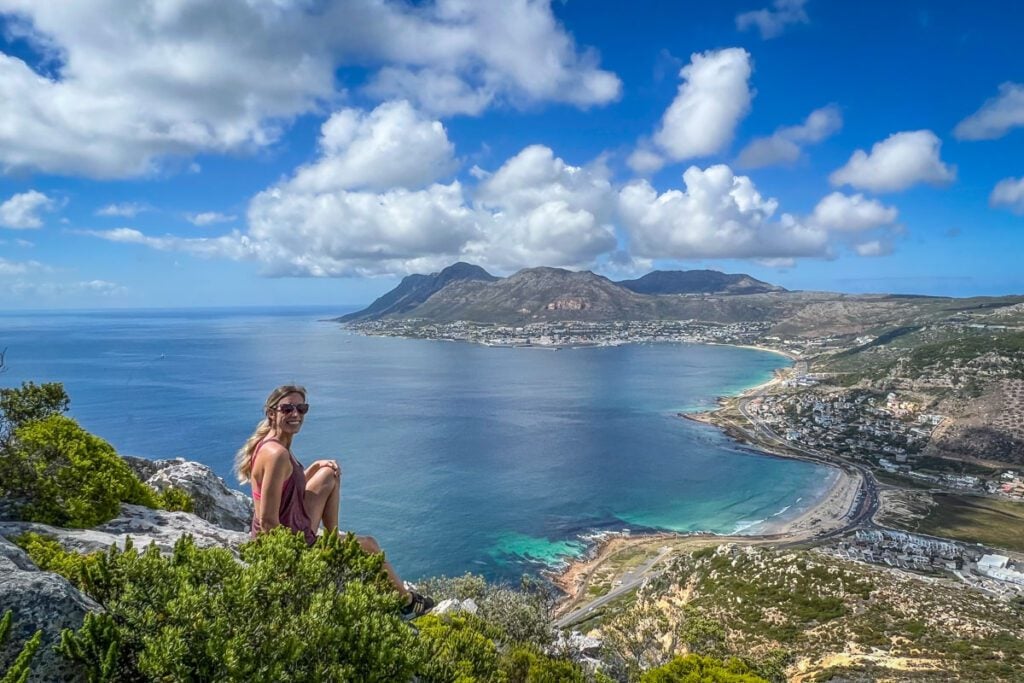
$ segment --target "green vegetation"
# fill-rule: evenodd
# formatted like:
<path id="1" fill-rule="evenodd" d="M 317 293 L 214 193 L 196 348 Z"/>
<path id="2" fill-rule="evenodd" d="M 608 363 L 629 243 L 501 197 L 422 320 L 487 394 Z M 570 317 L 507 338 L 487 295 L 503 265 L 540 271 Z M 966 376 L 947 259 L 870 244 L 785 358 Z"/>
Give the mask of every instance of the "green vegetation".
<path id="1" fill-rule="evenodd" d="M 543 654 L 551 639 L 544 592 L 489 585 L 476 576 L 437 580 L 452 594 L 475 598 L 480 606 L 478 614 L 428 615 L 417 621 L 418 636 L 399 616 L 400 599 L 383 572 L 383 556 L 362 553 L 353 535 L 327 534 L 310 549 L 301 535 L 279 528 L 242 547 L 240 563 L 228 549 L 199 548 L 187 537 L 178 542 L 170 556 L 162 556 L 154 545 L 140 552 L 133 547 L 83 556 L 62 550 L 54 540 L 28 533 L 16 539 L 39 567 L 62 574 L 105 608 L 106 612 L 88 615 L 79 631 L 65 631 L 58 650 L 95 681 L 175 680 L 400 681 L 492 681 L 506 683 L 587 681 L 583 669 L 570 660 Z"/>
<path id="2" fill-rule="evenodd" d="M 26 642 L 13 662 L 0 678 L 0 683 L 25 683 L 30 673 L 30 664 L 40 644 L 43 632 L 39 630 Z M 4 644 L 9 634 L 13 619 L 13 612 L 8 609 L 0 620 L 0 647 Z"/>
<path id="3" fill-rule="evenodd" d="M 924 518 L 919 521 L 914 530 L 932 535 L 976 542 L 1017 551 L 1024 551 L 1024 504 L 989 498 L 948 494 L 939 494 L 934 496 L 936 503 Z"/>
<path id="4" fill-rule="evenodd" d="M 0 388 L 0 496 L 16 504 L 19 517 L 26 520 L 67 527 L 90 527 L 106 522 L 117 515 L 122 502 L 174 510 L 192 510 L 192 502 L 185 492 L 172 488 L 159 493 L 142 483 L 127 464 L 108 443 L 84 430 L 73 420 L 61 414 L 68 409 L 69 400 L 61 384 L 36 385 L 30 382 L 18 388 Z"/>
<path id="5" fill-rule="evenodd" d="M 711 553 L 705 549 L 677 558 L 665 573 L 641 590 L 633 603 L 605 616 L 606 629 L 615 630 L 617 624 L 630 625 L 631 640 L 618 651 L 635 653 L 654 666 L 665 666 L 669 657 L 690 654 L 740 660 L 752 674 L 769 681 L 786 681 L 787 666 L 799 665 L 813 681 L 849 675 L 851 680 L 949 680 L 949 671 L 956 671 L 956 680 L 1022 680 L 1024 673 L 1024 612 L 1019 605 L 1003 602 L 953 584 L 927 583 L 910 576 L 848 563 L 811 551 L 777 551 L 754 547 L 720 546 Z M 830 666 L 831 654 L 870 651 L 871 658 Z M 900 658 L 919 670 L 894 669 L 886 665 L 886 657 Z M 643 632 L 648 627 L 663 634 L 660 639 L 648 639 Z"/>
<path id="6" fill-rule="evenodd" d="M 641 683 L 767 683 L 765 679 L 757 675 L 743 662 L 734 658 L 725 662 L 711 657 L 690 654 L 678 657 L 668 664 L 649 671 L 640 678 Z"/>

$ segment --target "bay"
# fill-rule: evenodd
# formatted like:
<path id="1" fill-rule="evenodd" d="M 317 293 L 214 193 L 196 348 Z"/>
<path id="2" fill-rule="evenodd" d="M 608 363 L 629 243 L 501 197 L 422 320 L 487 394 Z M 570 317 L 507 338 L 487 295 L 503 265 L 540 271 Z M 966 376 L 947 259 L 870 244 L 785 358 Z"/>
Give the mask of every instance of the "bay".
<path id="1" fill-rule="evenodd" d="M 787 360 L 777 355 L 744 348 L 679 344 L 634 345 L 574 349 L 494 348 L 458 343 L 361 336 L 324 320 L 351 309 L 298 307 L 287 309 L 245 309 L 0 313 L 0 350 L 6 347 L 8 370 L 0 376 L 2 387 L 28 380 L 63 382 L 72 400 L 71 414 L 87 429 L 110 442 L 120 453 L 155 458 L 184 457 L 202 462 L 233 484 L 232 455 L 259 421 L 264 397 L 279 383 L 306 385 L 312 409 L 293 449 L 299 459 L 338 458 L 343 470 L 341 527 L 376 537 L 402 574 L 411 578 L 471 571 L 494 579 L 511 579 L 583 552 L 587 535 L 612 529 L 737 532 L 780 513 L 798 514 L 826 490 L 831 472 L 814 464 L 759 455 L 737 446 L 715 428 L 676 418 L 677 411 L 713 406 L 715 398 L 765 381 Z"/>

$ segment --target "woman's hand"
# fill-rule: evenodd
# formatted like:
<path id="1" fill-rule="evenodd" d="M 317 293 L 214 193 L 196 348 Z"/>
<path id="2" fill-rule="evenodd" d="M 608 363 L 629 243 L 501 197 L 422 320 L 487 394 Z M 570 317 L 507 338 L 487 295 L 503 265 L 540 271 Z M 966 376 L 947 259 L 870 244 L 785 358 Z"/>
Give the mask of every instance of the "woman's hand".
<path id="1" fill-rule="evenodd" d="M 336 460 L 323 459 L 313 462 L 306 471 L 305 473 L 307 480 L 320 469 L 325 468 L 330 468 L 335 472 L 337 476 L 341 477 L 341 470 L 340 466 Z"/>

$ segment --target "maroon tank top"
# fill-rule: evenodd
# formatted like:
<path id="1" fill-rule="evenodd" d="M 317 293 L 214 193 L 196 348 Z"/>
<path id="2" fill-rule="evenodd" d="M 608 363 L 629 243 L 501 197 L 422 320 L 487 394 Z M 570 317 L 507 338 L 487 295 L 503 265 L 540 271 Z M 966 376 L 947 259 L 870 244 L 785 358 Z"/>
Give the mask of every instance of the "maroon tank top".
<path id="1" fill-rule="evenodd" d="M 292 475 L 284 482 L 279 509 L 279 523 L 295 531 L 301 531 L 310 545 L 315 542 L 316 534 L 304 506 L 305 486 L 306 482 L 303 468 L 294 456 L 288 451 L 292 466 Z M 251 533 L 253 537 L 262 531 L 259 525 L 259 520 L 254 507 L 254 513 L 251 526 Z M 256 446 L 251 457 L 250 473 L 254 464 L 257 453 L 264 444 L 270 441 L 281 442 L 275 439 L 265 439 Z M 252 480 L 254 500 L 261 500 L 261 492 L 254 479 Z"/>

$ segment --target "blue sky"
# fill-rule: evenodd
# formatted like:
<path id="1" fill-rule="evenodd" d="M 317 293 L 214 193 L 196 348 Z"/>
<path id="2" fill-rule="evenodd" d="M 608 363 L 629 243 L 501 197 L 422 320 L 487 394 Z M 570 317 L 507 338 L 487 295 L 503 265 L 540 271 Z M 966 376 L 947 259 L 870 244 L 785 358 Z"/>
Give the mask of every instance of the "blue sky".
<path id="1" fill-rule="evenodd" d="M 1024 55 L 1024 13 L 1015 2 L 849 2 L 806 0 L 696 2 L 524 1 L 139 0 L 0 0 L 0 309 L 320 304 L 366 304 L 412 272 L 433 272 L 459 259 L 479 264 L 500 276 L 538 264 L 591 270 L 618 280 L 661 269 L 709 268 L 749 274 L 793 289 L 957 295 L 1024 294 Z"/>

